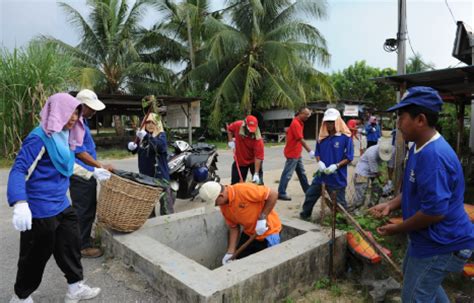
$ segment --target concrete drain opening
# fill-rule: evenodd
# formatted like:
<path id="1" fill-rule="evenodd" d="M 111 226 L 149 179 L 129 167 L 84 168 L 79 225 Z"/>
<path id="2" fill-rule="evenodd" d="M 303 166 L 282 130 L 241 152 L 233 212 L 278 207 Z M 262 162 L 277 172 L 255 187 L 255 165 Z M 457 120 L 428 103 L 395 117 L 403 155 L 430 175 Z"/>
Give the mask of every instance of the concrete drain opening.
<path id="1" fill-rule="evenodd" d="M 223 218 L 218 210 L 207 213 L 201 208 L 189 211 L 151 219 L 139 230 L 130 234 L 122 234 L 107 230 L 102 230 L 102 240 L 106 247 L 107 254 L 119 259 L 145 276 L 149 283 L 170 302 L 252 302 L 273 301 L 286 298 L 294 289 L 311 287 L 315 281 L 327 275 L 328 271 L 330 232 L 310 223 L 295 219 L 281 218 L 283 229 L 281 233 L 282 243 L 221 267 L 221 260 L 226 251 L 228 231 Z M 336 246 L 335 269 L 338 273 L 344 269 L 345 255 L 345 236 L 341 233 L 337 233 Z"/>

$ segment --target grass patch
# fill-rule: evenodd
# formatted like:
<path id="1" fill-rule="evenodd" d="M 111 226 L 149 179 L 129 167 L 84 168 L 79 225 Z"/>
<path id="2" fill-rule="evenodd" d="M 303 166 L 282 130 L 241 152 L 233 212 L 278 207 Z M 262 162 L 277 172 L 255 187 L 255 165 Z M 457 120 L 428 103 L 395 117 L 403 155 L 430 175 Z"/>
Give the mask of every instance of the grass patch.
<path id="1" fill-rule="evenodd" d="M 0 161 L 0 168 L 10 168 L 13 164 L 14 159 L 13 161 L 13 159 L 9 159 L 1 158 Z"/>
<path id="2" fill-rule="evenodd" d="M 97 158 L 102 160 L 103 159 L 121 159 L 128 158 L 133 156 L 129 151 L 123 148 L 122 149 L 118 148 L 112 148 L 108 149 L 98 148 L 97 151 Z"/>

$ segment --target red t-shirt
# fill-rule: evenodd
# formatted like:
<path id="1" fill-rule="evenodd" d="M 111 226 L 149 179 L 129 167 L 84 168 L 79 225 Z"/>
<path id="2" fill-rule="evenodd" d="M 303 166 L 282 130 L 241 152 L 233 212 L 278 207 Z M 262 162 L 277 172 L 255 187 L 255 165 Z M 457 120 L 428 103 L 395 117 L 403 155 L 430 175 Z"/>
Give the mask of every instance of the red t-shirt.
<path id="1" fill-rule="evenodd" d="M 292 121 L 287 131 L 286 138 L 286 144 L 284 150 L 284 154 L 286 158 L 297 159 L 301 157 L 302 147 L 301 139 L 303 139 L 304 122 L 295 117 Z"/>
<path id="2" fill-rule="evenodd" d="M 350 119 L 347 123 L 348 128 L 351 130 L 351 137 L 353 137 L 357 135 L 357 120 L 355 119 Z"/>
<path id="3" fill-rule="evenodd" d="M 236 148 L 235 153 L 239 166 L 247 166 L 255 162 L 255 159 L 264 160 L 264 145 L 262 139 L 254 139 L 248 136 L 240 135 L 240 129 L 243 124 L 242 120 L 236 121 L 228 125 L 227 130 L 230 131 L 235 139 Z"/>

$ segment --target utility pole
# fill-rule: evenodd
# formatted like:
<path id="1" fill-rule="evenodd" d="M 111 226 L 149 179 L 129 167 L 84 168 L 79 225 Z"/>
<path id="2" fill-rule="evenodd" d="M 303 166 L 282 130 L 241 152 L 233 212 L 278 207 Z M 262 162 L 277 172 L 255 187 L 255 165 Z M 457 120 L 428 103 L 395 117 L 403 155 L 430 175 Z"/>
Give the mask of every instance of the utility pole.
<path id="1" fill-rule="evenodd" d="M 398 54 L 397 61 L 397 74 L 401 75 L 406 73 L 406 41 L 407 37 L 406 28 L 406 0 L 398 0 L 398 21 L 397 44 L 397 50 Z M 394 178 L 394 184 L 395 194 L 399 193 L 401 187 L 402 173 L 403 173 L 402 169 L 406 151 L 405 150 L 405 143 L 402 136 L 401 132 L 397 130 L 396 135 L 396 148 L 395 155 Z M 401 101 L 401 97 L 406 89 L 406 85 L 402 84 L 399 89 L 397 93 L 397 103 Z"/>

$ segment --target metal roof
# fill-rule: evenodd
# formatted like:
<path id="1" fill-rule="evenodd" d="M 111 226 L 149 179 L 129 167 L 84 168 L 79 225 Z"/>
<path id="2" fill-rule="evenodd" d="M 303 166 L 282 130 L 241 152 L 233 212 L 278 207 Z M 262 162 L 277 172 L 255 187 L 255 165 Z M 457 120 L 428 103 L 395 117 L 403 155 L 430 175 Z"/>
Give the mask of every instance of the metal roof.
<path id="1" fill-rule="evenodd" d="M 406 88 L 417 86 L 428 86 L 438 90 L 447 102 L 463 99 L 466 104 L 472 99 L 472 94 L 474 94 L 474 66 L 466 66 L 464 67 L 452 68 L 423 72 L 401 75 L 388 76 L 372 79 L 378 82 L 391 85 L 398 87 L 406 85 Z"/>

